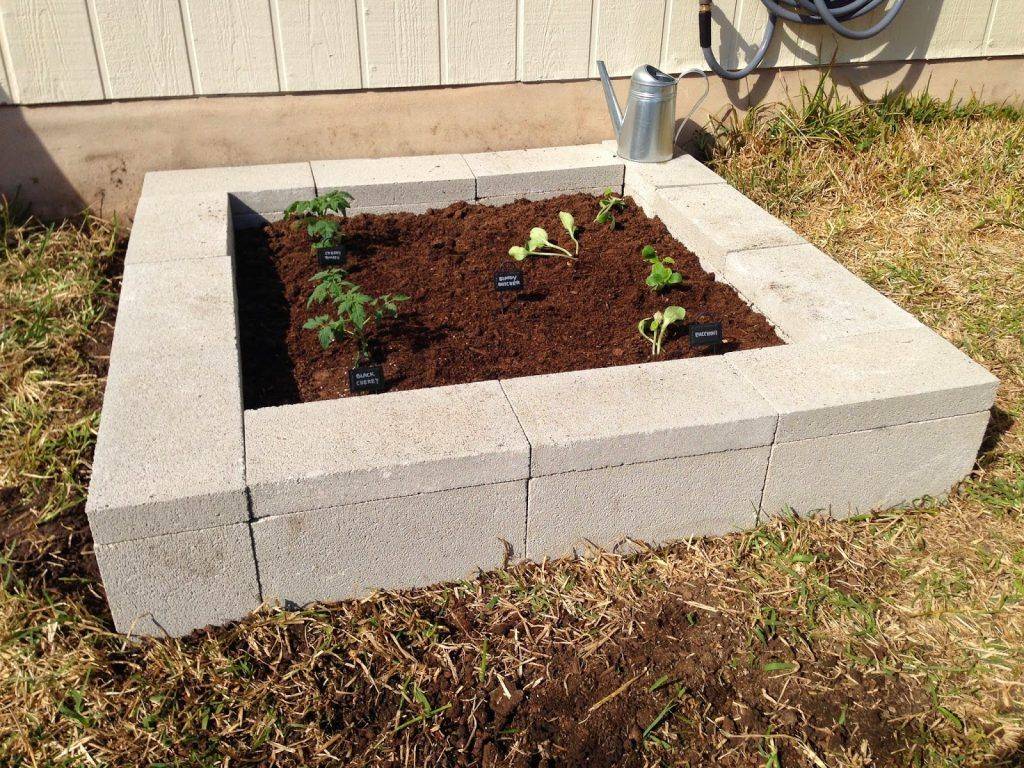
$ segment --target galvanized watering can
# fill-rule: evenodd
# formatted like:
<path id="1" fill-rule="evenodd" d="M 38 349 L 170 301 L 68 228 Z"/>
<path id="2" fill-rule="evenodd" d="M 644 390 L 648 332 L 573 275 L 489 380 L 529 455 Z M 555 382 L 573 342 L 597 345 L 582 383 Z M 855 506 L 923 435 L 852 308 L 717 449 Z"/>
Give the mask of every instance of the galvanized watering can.
<path id="1" fill-rule="evenodd" d="M 677 77 L 665 73 L 650 64 L 637 67 L 631 78 L 628 100 L 624 113 L 619 108 L 604 61 L 596 61 L 612 121 L 618 141 L 617 156 L 636 162 L 663 162 L 673 158 L 675 143 L 683 126 L 708 95 L 709 87 L 706 74 L 699 68 L 687 70 Z M 682 121 L 678 130 L 674 130 L 676 107 L 677 86 L 680 78 L 688 74 L 701 74 L 705 81 L 705 91 Z"/>

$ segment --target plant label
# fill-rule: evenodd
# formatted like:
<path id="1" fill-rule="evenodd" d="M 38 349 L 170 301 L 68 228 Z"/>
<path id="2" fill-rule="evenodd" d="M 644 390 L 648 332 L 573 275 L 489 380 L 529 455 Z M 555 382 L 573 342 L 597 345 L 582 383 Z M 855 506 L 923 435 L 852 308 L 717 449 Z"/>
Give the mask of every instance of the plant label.
<path id="1" fill-rule="evenodd" d="M 317 249 L 317 260 L 318 266 L 324 268 L 341 266 L 345 260 L 346 254 L 346 250 L 344 246 L 332 246 Z"/>
<path id="2" fill-rule="evenodd" d="M 355 367 L 348 371 L 350 392 L 354 394 L 363 393 L 378 393 L 384 388 L 384 376 L 381 364 Z"/>
<path id="3" fill-rule="evenodd" d="M 524 290 L 525 285 L 524 274 L 520 268 L 508 267 L 497 271 L 494 276 L 494 286 L 496 291 L 501 292 L 507 292 L 511 291 L 520 292 Z"/>
<path id="4" fill-rule="evenodd" d="M 712 346 L 719 346 L 723 344 L 723 332 L 722 323 L 710 323 L 698 324 L 694 323 L 689 325 L 689 342 L 692 347 Z"/>

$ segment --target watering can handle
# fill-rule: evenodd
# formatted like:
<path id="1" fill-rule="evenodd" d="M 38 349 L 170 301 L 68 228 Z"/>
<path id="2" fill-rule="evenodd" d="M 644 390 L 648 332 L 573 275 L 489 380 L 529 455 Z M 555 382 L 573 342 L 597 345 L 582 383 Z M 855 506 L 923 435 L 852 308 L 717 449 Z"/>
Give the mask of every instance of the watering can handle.
<path id="1" fill-rule="evenodd" d="M 673 140 L 674 144 L 678 142 L 679 136 L 686 123 L 692 116 L 709 95 L 710 87 L 708 76 L 706 72 L 701 68 L 694 67 L 681 73 L 675 78 L 677 83 L 684 77 L 691 74 L 700 74 L 704 79 L 705 89 L 703 93 L 680 123 Z"/>

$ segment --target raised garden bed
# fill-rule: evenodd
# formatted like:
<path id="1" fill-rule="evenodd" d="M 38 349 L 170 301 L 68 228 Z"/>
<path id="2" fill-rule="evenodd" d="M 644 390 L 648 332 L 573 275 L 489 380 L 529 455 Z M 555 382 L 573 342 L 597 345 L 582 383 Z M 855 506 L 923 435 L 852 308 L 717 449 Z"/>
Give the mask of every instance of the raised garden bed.
<path id="1" fill-rule="evenodd" d="M 672 330 L 658 359 L 677 359 L 782 344 L 772 327 L 729 287 L 703 270 L 697 258 L 669 234 L 659 219 L 649 219 L 630 197 L 616 214 L 615 227 L 594 223 L 600 198 L 580 193 L 538 201 L 521 200 L 496 207 L 459 202 L 430 213 L 360 214 L 340 222 L 347 275 L 371 296 L 392 293 L 408 296 L 396 317 L 386 319 L 376 335 L 372 356 L 383 365 L 386 392 L 651 361 L 651 346 L 637 331 L 637 321 L 671 305 L 684 305 L 688 316 Z M 306 228 L 289 219 L 239 233 L 236 248 L 244 399 L 247 409 L 349 396 L 347 375 L 358 346 L 350 339 L 324 349 L 306 322 L 323 311 L 320 305 L 306 306 L 319 268 Z M 576 261 L 555 257 L 534 258 L 516 265 L 506 253 L 534 223 L 556 233 L 561 210 L 577 213 L 580 251 Z M 655 292 L 644 282 L 651 270 L 641 256 L 642 246 L 651 245 L 684 280 Z M 727 342 L 719 348 L 688 343 L 687 325 L 721 322 Z M 519 292 L 497 292 L 494 286 L 494 273 L 507 265 L 521 269 L 526 286 Z M 559 242 L 574 248 L 563 229 Z"/>
<path id="2" fill-rule="evenodd" d="M 990 374 L 687 156 L 652 167 L 623 162 L 602 145 L 419 158 L 337 161 L 148 174 L 130 241 L 87 510 L 114 622 L 123 631 L 176 634 L 237 618 L 266 599 L 299 604 L 467 576 L 511 558 L 556 556 L 628 536 L 653 542 L 751 527 L 761 515 L 822 510 L 840 516 L 944 493 L 971 470 L 998 384 Z M 280 219 L 286 206 L 340 189 L 352 192 L 351 244 L 361 226 L 381 235 L 357 266 L 365 288 L 411 294 L 379 341 L 392 392 L 341 398 L 350 349 L 297 355 L 293 348 L 317 341 L 299 334 L 309 265 L 286 268 L 308 242 L 282 248 L 272 259 L 262 245 L 294 238 L 286 224 L 234 233 Z M 502 313 L 487 271 L 478 282 L 481 337 L 470 343 L 471 293 L 433 296 L 478 273 L 477 252 L 496 258 L 551 213 L 591 201 L 608 187 L 634 201 L 653 221 L 627 207 L 622 260 L 595 251 L 599 237 L 581 211 L 580 265 L 527 259 L 527 291 L 547 291 L 538 301 L 522 295 Z M 635 292 L 646 269 L 635 251 L 649 240 L 663 256 L 671 253 L 693 288 L 673 294 L 693 319 L 723 320 L 734 347 L 690 358 L 685 334 L 667 338 L 662 356 L 647 363 L 635 322 L 670 297 Z M 573 308 L 555 293 L 577 289 L 581 306 L 608 316 L 591 339 L 575 329 L 552 344 L 561 316 L 542 333 L 546 307 Z M 527 217 L 488 238 L 474 227 L 403 246 L 405 235 L 448 216 L 480 217 L 497 230 L 502 216 L 519 211 Z M 268 364 L 250 363 L 251 343 L 268 345 Z M 446 339 L 441 311 L 446 301 L 456 302 Z M 511 355 L 494 351 L 502 343 L 520 344 Z M 515 204 L 521 197 L 561 199 Z M 416 326 L 430 331 L 414 342 Z"/>

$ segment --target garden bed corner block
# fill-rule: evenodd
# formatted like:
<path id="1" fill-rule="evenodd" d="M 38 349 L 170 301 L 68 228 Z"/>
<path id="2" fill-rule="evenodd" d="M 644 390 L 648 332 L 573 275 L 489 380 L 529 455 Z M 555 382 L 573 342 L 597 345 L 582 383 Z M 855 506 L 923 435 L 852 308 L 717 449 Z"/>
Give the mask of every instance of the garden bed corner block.
<path id="1" fill-rule="evenodd" d="M 299 604 L 465 577 L 513 558 L 560 556 L 592 542 L 609 545 L 626 537 L 656 542 L 741 529 L 788 509 L 844 515 L 944 494 L 971 470 L 985 431 L 998 382 L 992 375 L 689 156 L 652 166 L 619 160 L 608 144 L 423 157 L 320 162 L 148 173 L 130 239 L 87 509 L 112 615 L 121 632 L 176 635 L 239 618 L 265 600 Z M 242 412 L 233 230 L 278 218 L 290 202 L 341 187 L 354 195 L 353 211 L 425 210 L 462 200 L 493 204 L 610 187 L 632 197 L 775 326 L 786 345 L 723 355 L 348 398 Z"/>

